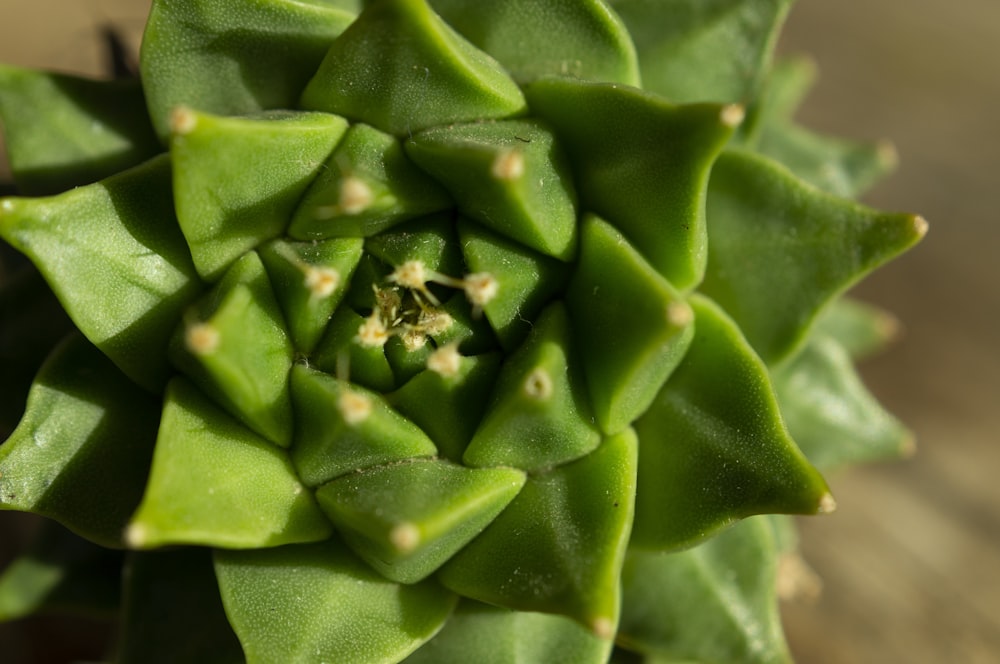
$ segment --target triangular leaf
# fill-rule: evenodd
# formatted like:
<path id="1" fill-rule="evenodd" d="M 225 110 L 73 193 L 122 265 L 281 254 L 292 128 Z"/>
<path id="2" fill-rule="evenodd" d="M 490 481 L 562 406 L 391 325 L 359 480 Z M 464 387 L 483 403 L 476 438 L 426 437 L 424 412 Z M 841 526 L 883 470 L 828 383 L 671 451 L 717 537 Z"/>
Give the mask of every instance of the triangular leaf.
<path id="1" fill-rule="evenodd" d="M 319 171 L 347 128 L 347 122 L 336 116 L 318 113 L 274 112 L 254 117 L 231 118 L 214 116 L 179 107 L 171 115 L 171 153 L 174 178 L 174 194 L 178 219 L 199 272 L 206 280 L 213 281 L 244 252 L 283 233 L 299 199 Z"/>
<path id="2" fill-rule="evenodd" d="M 524 484 L 525 473 L 511 468 L 474 469 L 439 460 L 414 460 L 364 470 L 341 477 L 319 488 L 316 495 L 320 505 L 354 551 L 385 578 L 404 583 L 414 583 L 427 577 L 476 536 L 508 505 Z"/>
<path id="3" fill-rule="evenodd" d="M 777 664 L 791 662 L 782 632 L 776 597 L 778 548 L 768 519 L 756 517 L 744 521 L 693 549 L 672 553 L 629 551 L 622 574 L 624 601 L 618 642 L 630 649 L 667 657 L 667 661 L 720 662 L 739 662 L 749 664 Z"/>
<path id="4" fill-rule="evenodd" d="M 232 415 L 259 434 L 280 446 L 287 447 L 291 444 L 293 422 L 288 377 L 294 358 L 294 349 L 287 333 L 282 315 L 264 267 L 257 253 L 249 252 L 235 263 L 216 287 L 187 312 L 172 341 L 169 351 L 172 362 L 207 394 Z"/>
<path id="5" fill-rule="evenodd" d="M 436 636 L 405 660 L 405 664 L 467 664 L 473 662 L 493 664 L 527 664 L 542 663 L 603 664 L 607 662 L 613 642 L 598 637 L 577 622 L 562 616 L 532 612 L 514 611 L 463 599 L 441 631 Z"/>
<path id="6" fill-rule="evenodd" d="M 525 90 L 533 111 L 552 126 L 563 150 L 567 151 L 576 173 L 581 204 L 618 228 L 646 257 L 650 264 L 676 287 L 685 290 L 695 287 L 702 278 L 706 256 L 706 238 L 704 200 L 711 164 L 744 116 L 741 107 L 710 104 L 676 106 L 653 94 L 624 86 L 552 78 L 535 81 Z"/>
<path id="7" fill-rule="evenodd" d="M 335 113 L 399 136 L 404 136 L 427 127 L 455 122 L 512 116 L 526 111 L 525 102 L 519 89 L 498 63 L 464 39 L 431 10 L 425 0 L 380 0 L 369 3 L 355 22 L 333 43 L 317 73 L 304 90 L 301 107 Z"/>
<path id="8" fill-rule="evenodd" d="M 914 451 L 913 435 L 895 418 L 887 412 L 867 390 L 856 373 L 850 357 L 844 347 L 832 338 L 824 335 L 812 335 L 803 349 L 790 361 L 771 372 L 783 416 L 793 437 L 813 464 L 824 469 L 910 455 Z"/>
<path id="9" fill-rule="evenodd" d="M 581 254 L 567 297 L 597 423 L 607 433 L 615 433 L 625 428 L 648 407 L 665 381 L 684 356 L 693 334 L 691 309 L 673 287 L 647 263 L 634 247 L 615 229 L 597 217 L 586 216 L 582 224 Z"/>
<path id="10" fill-rule="evenodd" d="M 507 120 L 488 123 L 454 124 L 428 129 L 413 136 L 405 144 L 407 154 L 423 169 L 440 181 L 451 193 L 461 212 L 491 229 L 542 253 L 567 261 L 574 256 L 576 247 L 576 198 L 568 163 L 556 144 L 552 132 L 536 121 Z"/>
<path id="11" fill-rule="evenodd" d="M 188 544 L 240 548 L 253 548 L 322 540 L 330 536 L 332 528 L 298 478 L 286 453 L 242 425 L 218 408 L 184 378 L 176 378 L 168 386 L 152 468 L 144 497 L 126 532 L 126 542 L 135 549 L 175 544 Z"/>
<path id="12" fill-rule="evenodd" d="M 778 34 L 792 0 L 607 0 L 613 9 L 622 17 L 636 45 L 644 88 L 653 91 L 679 103 L 700 101 L 745 102 L 753 98 L 767 69 Z"/>
<path id="13" fill-rule="evenodd" d="M 297 420 L 292 456 L 299 475 L 308 486 L 318 486 L 346 473 L 372 466 L 420 457 L 436 456 L 436 447 L 423 431 L 389 406 L 383 397 L 324 373 L 297 364 L 292 370 L 291 385 Z"/>
<path id="14" fill-rule="evenodd" d="M 21 193 L 34 196 L 58 193 L 72 187 L 92 183 L 149 159 L 162 150 L 148 120 L 142 90 L 137 81 L 100 81 L 0 65 L 0 112 L 11 170 Z"/>
<path id="15" fill-rule="evenodd" d="M 926 221 L 915 215 L 881 213 L 853 202 L 828 195 L 796 179 L 789 171 L 765 158 L 746 152 L 729 151 L 720 157 L 713 169 L 708 202 L 710 252 L 705 280 L 700 289 L 715 300 L 733 317 L 759 355 L 769 364 L 779 361 L 795 351 L 819 311 L 824 305 L 870 271 L 914 245 L 926 232 Z"/>
<path id="16" fill-rule="evenodd" d="M 628 538 L 635 495 L 636 447 L 635 433 L 630 429 L 606 439 L 598 449 L 581 459 L 542 474 L 530 476 L 518 496 L 484 532 L 444 566 L 438 576 L 445 585 L 464 596 L 513 609 L 563 614 L 575 619 L 603 638 L 613 637 L 619 609 L 619 576 Z"/>
<path id="17" fill-rule="evenodd" d="M 7 198 L 0 201 L 0 236 L 24 253 L 35 263 L 78 328 L 131 378 L 147 389 L 160 391 L 169 374 L 166 353 L 167 342 L 182 311 L 203 289 L 173 214 L 169 161 L 163 156 L 101 182 L 46 199 Z"/>
<path id="18" fill-rule="evenodd" d="M 474 44 L 499 61 L 515 80 L 523 84 L 547 75 L 571 76 L 583 79 L 639 85 L 639 71 L 635 48 L 623 23 L 601 0 L 584 0 L 540 4 L 534 0 L 492 0 L 486 3 L 476 0 L 431 0 L 433 7 L 454 27 Z"/>
<path id="19" fill-rule="evenodd" d="M 57 348 L 43 367 L 29 393 L 27 410 L 17 429 L 0 448 L 0 509 L 31 511 L 54 519 L 83 536 L 108 547 L 120 547 L 123 527 L 140 500 L 152 458 L 159 410 L 158 401 L 132 384 L 104 355 L 76 334 Z"/>
<path id="20" fill-rule="evenodd" d="M 695 312 L 695 337 L 684 359 L 646 413 L 635 424 L 641 447 L 638 496 L 632 544 L 642 548 L 668 549 L 691 545 L 736 519 L 760 513 L 814 513 L 833 510 L 833 502 L 822 476 L 810 465 L 785 430 L 765 366 L 742 337 L 738 328 L 717 305 L 699 295 L 690 300 Z"/>
<path id="21" fill-rule="evenodd" d="M 511 466 L 529 471 L 537 471 L 559 465 L 581 457 L 595 449 L 601 443 L 601 434 L 594 422 L 579 354 L 571 337 L 570 322 L 563 304 L 555 303 L 545 310 L 537 320 L 532 333 L 524 344 L 506 359 L 495 385 L 493 399 L 463 456 L 464 464 L 472 466 Z"/>
<path id="22" fill-rule="evenodd" d="M 386 580 L 357 559 L 336 540 L 319 544 L 291 546 L 255 551 L 215 551 L 215 564 L 224 606 L 250 664 L 273 662 L 336 662 L 340 664 L 367 664 L 373 661 L 398 662 L 433 636 L 445 622 L 454 607 L 455 597 L 432 581 L 403 586 Z"/>
<path id="23" fill-rule="evenodd" d="M 248 3 L 242 0 L 173 0 L 154 2 L 145 30 L 140 61 L 142 78 L 154 124 L 160 136 L 167 137 L 170 113 L 180 105 L 219 115 L 242 115 L 275 108 L 294 108 L 301 91 L 322 60 L 330 44 L 354 18 L 354 12 L 342 2 L 278 0 Z"/>

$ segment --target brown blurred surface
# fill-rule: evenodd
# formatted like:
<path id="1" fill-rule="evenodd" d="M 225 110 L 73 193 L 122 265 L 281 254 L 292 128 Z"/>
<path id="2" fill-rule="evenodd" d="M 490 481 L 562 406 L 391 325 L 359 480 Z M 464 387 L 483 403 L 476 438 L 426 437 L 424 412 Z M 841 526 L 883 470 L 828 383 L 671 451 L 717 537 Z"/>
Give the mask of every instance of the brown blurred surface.
<path id="1" fill-rule="evenodd" d="M 916 433 L 920 450 L 913 460 L 900 464 L 853 470 L 830 479 L 840 506 L 836 515 L 802 522 L 804 555 L 825 580 L 825 592 L 817 604 L 785 606 L 789 638 L 801 664 L 905 663 L 909 664 L 1000 663 L 1000 444 L 1000 279 L 996 274 L 999 232 L 994 201 L 1000 191 L 1000 131 L 994 118 L 1000 95 L 1000 4 L 993 0 L 800 0 L 793 9 L 781 47 L 786 52 L 810 52 L 820 65 L 821 79 L 799 118 L 808 126 L 846 136 L 893 139 L 902 158 L 900 171 L 865 198 L 874 206 L 922 213 L 931 223 L 930 235 L 914 252 L 870 277 L 858 294 L 889 308 L 906 322 L 906 335 L 894 349 L 864 366 L 869 385 Z M 101 57 L 93 38 L 101 25 L 114 20 L 136 44 L 148 4 L 146 0 L 0 0 L 0 62 L 96 73 Z"/>

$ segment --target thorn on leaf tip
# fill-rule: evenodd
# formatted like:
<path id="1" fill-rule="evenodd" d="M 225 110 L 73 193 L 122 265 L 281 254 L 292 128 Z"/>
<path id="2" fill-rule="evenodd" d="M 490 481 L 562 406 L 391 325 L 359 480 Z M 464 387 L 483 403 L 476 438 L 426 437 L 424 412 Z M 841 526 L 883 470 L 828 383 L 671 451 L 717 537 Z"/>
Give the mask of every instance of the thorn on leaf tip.
<path id="1" fill-rule="evenodd" d="M 338 399 L 337 406 L 346 424 L 350 426 L 354 426 L 363 422 L 371 415 L 372 409 L 372 403 L 370 398 L 365 395 L 353 391 L 347 390 L 342 393 Z"/>
<path id="2" fill-rule="evenodd" d="M 170 128 L 173 133 L 179 135 L 185 135 L 191 133 L 197 127 L 197 117 L 192 110 L 184 106 L 178 106 L 173 109 L 170 114 L 169 123 Z"/>
<path id="3" fill-rule="evenodd" d="M 461 356 L 458 351 L 457 344 L 451 343 L 440 347 L 431 353 L 427 360 L 427 368 L 432 371 L 446 378 L 451 378 L 457 375 L 460 369 L 461 361 Z"/>
<path id="4" fill-rule="evenodd" d="M 821 498 L 817 510 L 817 514 L 831 514 L 836 510 L 837 504 L 831 493 L 825 493 Z"/>
<path id="5" fill-rule="evenodd" d="M 598 637 L 605 640 L 613 638 L 615 635 L 615 626 L 614 621 L 606 617 L 599 617 L 592 620 L 590 624 L 592 632 Z"/>
<path id="6" fill-rule="evenodd" d="M 528 375 L 523 387 L 525 394 L 534 399 L 541 401 L 549 399 L 552 395 L 553 389 L 552 379 L 548 372 L 542 367 L 537 367 Z"/>
<path id="7" fill-rule="evenodd" d="M 743 106 L 738 104 L 728 104 L 723 107 L 720 113 L 720 119 L 723 124 L 729 127 L 735 127 L 739 125 L 743 122 L 745 115 L 745 110 Z"/>
<path id="8" fill-rule="evenodd" d="M 363 346 L 370 348 L 383 347 L 388 340 L 390 335 L 386 327 L 379 316 L 377 310 L 365 319 L 364 323 L 359 328 L 355 340 Z"/>
<path id="9" fill-rule="evenodd" d="M 304 285 L 309 289 L 314 297 L 319 298 L 324 298 L 330 296 L 336 289 L 340 282 L 340 275 L 338 271 L 332 268 L 326 267 L 315 267 L 309 266 L 305 272 Z"/>
<path id="10" fill-rule="evenodd" d="M 685 327 L 693 322 L 694 316 L 692 309 L 685 302 L 675 301 L 669 303 L 666 310 L 666 318 L 668 323 L 674 327 Z"/>
<path id="11" fill-rule="evenodd" d="M 491 167 L 491 173 L 497 180 L 512 181 L 516 180 L 523 176 L 525 167 L 523 154 L 520 150 L 514 149 L 510 149 L 499 153 L 494 160 Z"/>
<path id="12" fill-rule="evenodd" d="M 339 208 L 342 213 L 350 215 L 355 215 L 364 211 L 370 206 L 374 199 L 373 192 L 366 182 L 359 178 L 354 176 L 347 176 L 341 183 L 339 202 Z"/>
<path id="13" fill-rule="evenodd" d="M 217 328 L 209 323 L 200 322 L 188 325 L 185 331 L 185 343 L 189 351 L 196 355 L 203 356 L 209 355 L 213 353 L 217 350 L 220 343 L 220 334 Z"/>
<path id="14" fill-rule="evenodd" d="M 423 262 L 418 260 L 409 260 L 397 267 L 388 277 L 389 281 L 396 283 L 405 288 L 423 291 L 426 287 L 427 275 L 425 266 Z"/>
<path id="15" fill-rule="evenodd" d="M 499 288 L 499 284 L 494 276 L 489 273 L 482 272 L 466 275 L 463 281 L 463 286 L 466 296 L 471 303 L 477 307 L 484 306 L 494 299 L 498 292 Z"/>
<path id="16" fill-rule="evenodd" d="M 412 523 L 408 522 L 403 522 L 393 527 L 389 534 L 389 540 L 399 553 L 408 553 L 416 549 L 420 542 L 421 536 L 418 527 Z"/>

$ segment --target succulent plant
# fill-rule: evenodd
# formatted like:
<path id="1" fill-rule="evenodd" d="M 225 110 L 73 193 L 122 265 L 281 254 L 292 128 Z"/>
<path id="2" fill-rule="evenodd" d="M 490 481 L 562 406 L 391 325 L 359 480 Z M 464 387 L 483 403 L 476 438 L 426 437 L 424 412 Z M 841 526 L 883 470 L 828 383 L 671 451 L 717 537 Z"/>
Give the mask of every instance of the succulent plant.
<path id="1" fill-rule="evenodd" d="M 773 45 L 792 0 L 297 0 L 154 0 L 144 37 L 138 79 L 106 82 L 0 66 L 0 110 L 18 195 L 0 199 L 0 235 L 10 246 L 0 256 L 5 443 L 0 448 L 0 507 L 48 517 L 37 543 L 0 577 L 0 618 L 11 619 L 54 606 L 110 613 L 119 619 L 117 661 L 384 662 L 781 662 L 790 659 L 777 616 L 777 590 L 795 578 L 795 533 L 787 515 L 829 512 L 835 503 L 819 470 L 906 453 L 910 434 L 863 389 L 852 363 L 887 340 L 891 317 L 842 294 L 868 272 L 916 243 L 926 230 L 921 217 L 876 211 L 851 200 L 893 165 L 886 147 L 817 136 L 793 122 L 794 111 L 813 78 L 807 60 L 772 61 Z"/>

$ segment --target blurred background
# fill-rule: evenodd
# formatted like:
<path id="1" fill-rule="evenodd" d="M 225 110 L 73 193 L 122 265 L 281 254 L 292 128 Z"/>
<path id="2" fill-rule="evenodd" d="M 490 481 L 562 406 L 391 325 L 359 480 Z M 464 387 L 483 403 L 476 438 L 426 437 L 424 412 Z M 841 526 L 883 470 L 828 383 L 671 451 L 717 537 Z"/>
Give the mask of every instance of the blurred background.
<path id="1" fill-rule="evenodd" d="M 779 51 L 811 54 L 820 67 L 820 81 L 798 118 L 808 127 L 848 137 L 892 140 L 900 154 L 900 170 L 864 198 L 873 207 L 920 213 L 932 224 L 928 237 L 914 251 L 876 273 L 855 294 L 888 308 L 906 323 L 902 339 L 888 352 L 862 367 L 868 386 L 917 434 L 918 454 L 910 461 L 849 471 L 829 478 L 840 507 L 832 516 L 801 521 L 804 555 L 825 583 L 817 602 L 783 606 L 788 638 L 800 664 L 929 663 L 991 664 L 1000 661 L 1000 410 L 1000 228 L 997 217 L 1000 194 L 1000 126 L 995 119 L 1000 105 L 1000 4 L 993 0 L 799 0 L 792 10 Z M 137 0 L 0 0 L 0 62 L 97 74 L 103 57 L 95 35 L 108 22 L 119 27 L 130 44 L 137 46 L 149 1 Z M 0 560 L 21 545 L 17 515 L 4 514 L 0 524 Z M 0 634 L 0 646 L 11 642 L 10 627 Z M 45 632 L 45 624 L 12 628 Z"/>

